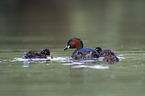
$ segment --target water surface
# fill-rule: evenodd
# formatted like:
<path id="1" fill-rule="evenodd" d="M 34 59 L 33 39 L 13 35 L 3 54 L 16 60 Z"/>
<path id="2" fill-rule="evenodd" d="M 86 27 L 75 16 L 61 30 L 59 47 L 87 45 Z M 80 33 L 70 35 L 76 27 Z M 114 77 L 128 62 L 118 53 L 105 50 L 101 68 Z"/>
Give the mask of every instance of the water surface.
<path id="1" fill-rule="evenodd" d="M 16 49 L 12 47 L 8 49 L 9 48 L 1 50 L 0 71 L 1 75 L 0 84 L 0 94 L 7 96 L 11 95 L 11 96 L 15 95 L 16 96 L 20 95 L 25 96 L 33 96 L 33 95 L 37 96 L 41 95 L 60 96 L 86 96 L 90 95 L 91 96 L 95 96 L 96 93 L 103 96 L 109 94 L 114 96 L 119 95 L 123 95 L 127 94 L 127 96 L 140 94 L 140 96 L 143 96 L 145 87 L 144 85 L 145 77 L 145 68 L 144 64 L 145 52 L 138 50 L 133 51 L 128 49 L 128 51 L 124 50 L 118 50 L 116 51 L 119 57 L 123 58 L 121 61 L 113 65 L 106 64 L 100 60 L 92 61 L 94 60 L 82 61 L 72 61 L 69 59 L 71 54 L 73 50 L 71 50 L 64 52 L 61 50 L 64 48 L 54 48 L 54 49 L 50 47 L 50 49 L 54 54 L 55 58 L 51 60 L 45 59 L 28 60 L 24 60 L 21 58 L 24 51 L 28 49 Z M 43 43 L 42 46 L 46 46 Z M 41 49 L 36 49 L 39 51 Z"/>

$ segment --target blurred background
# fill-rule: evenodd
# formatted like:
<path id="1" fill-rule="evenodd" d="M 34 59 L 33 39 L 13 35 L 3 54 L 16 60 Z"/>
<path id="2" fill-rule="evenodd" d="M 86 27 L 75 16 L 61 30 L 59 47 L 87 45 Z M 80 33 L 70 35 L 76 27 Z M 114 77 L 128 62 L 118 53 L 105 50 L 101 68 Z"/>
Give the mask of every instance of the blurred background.
<path id="1" fill-rule="evenodd" d="M 9 44 L 16 48 L 34 48 L 30 45 L 34 45 L 39 44 L 39 47 L 41 46 L 40 44 L 45 44 L 47 45 L 42 47 L 64 47 L 68 39 L 75 37 L 79 37 L 84 41 L 86 46 L 94 47 L 97 46 L 101 46 L 107 48 L 107 47 L 121 50 L 123 48 L 130 45 L 130 48 L 138 49 L 138 45 L 143 49 L 145 30 L 145 0 L 2 0 L 0 4 L 0 43 L 2 50 L 7 46 L 2 45 Z M 29 44 L 29 46 L 23 46 L 23 44 Z"/>

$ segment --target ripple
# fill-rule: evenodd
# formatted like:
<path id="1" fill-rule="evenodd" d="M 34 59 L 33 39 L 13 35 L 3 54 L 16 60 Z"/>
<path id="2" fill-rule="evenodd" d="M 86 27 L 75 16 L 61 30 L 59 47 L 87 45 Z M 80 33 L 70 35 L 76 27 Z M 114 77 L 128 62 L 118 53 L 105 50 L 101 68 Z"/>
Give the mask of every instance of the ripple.
<path id="1" fill-rule="evenodd" d="M 15 59 L 10 61 L 12 62 L 17 61 L 25 61 L 29 60 L 34 61 L 46 61 L 51 59 L 49 58 L 33 58 L 29 59 L 17 58 L 13 58 Z"/>
<path id="2" fill-rule="evenodd" d="M 75 65 L 77 66 L 72 66 L 72 68 L 86 68 L 99 69 L 109 69 L 110 67 L 109 66 L 97 65 L 92 66 L 86 65 Z"/>
<path id="3" fill-rule="evenodd" d="M 107 65 L 108 66 L 99 65 L 95 65 L 99 63 L 99 61 L 103 61 L 103 58 L 105 57 L 101 57 L 97 59 L 87 60 L 73 60 L 72 58 L 64 57 L 56 57 L 52 58 L 48 57 L 46 58 L 37 58 L 27 59 L 19 58 L 15 58 L 12 60 L 10 60 L 10 62 L 21 61 L 25 62 L 24 63 L 22 67 L 29 67 L 29 64 L 34 63 L 44 63 L 46 65 L 51 65 L 47 62 L 49 61 L 54 62 L 61 62 L 63 66 L 64 65 L 67 66 L 67 65 L 72 67 L 73 68 L 84 68 L 99 69 L 107 69 L 111 68 Z M 117 57 L 121 60 L 125 58 L 123 57 Z M 92 66 L 90 65 L 93 64 Z"/>
<path id="4" fill-rule="evenodd" d="M 79 64 L 77 65 L 82 64 L 83 64 L 85 63 L 77 62 L 74 62 L 70 63 L 66 63 L 61 65 L 74 65 Z"/>

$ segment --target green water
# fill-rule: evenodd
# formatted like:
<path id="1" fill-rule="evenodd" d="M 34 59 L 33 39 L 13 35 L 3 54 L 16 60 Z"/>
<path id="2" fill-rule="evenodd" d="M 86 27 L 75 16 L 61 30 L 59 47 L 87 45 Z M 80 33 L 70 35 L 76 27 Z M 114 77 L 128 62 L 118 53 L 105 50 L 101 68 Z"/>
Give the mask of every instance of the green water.
<path id="1" fill-rule="evenodd" d="M 145 55 L 145 51 L 141 47 L 144 45 L 140 44 L 130 44 L 126 45 L 123 49 L 121 46 L 114 46 L 116 47 L 109 46 L 114 50 L 116 50 L 116 53 L 122 57 L 126 57 L 123 60 L 113 65 L 108 65 L 111 67 L 108 69 L 102 69 L 80 68 L 71 68 L 76 65 L 62 65 L 66 62 L 53 61 L 43 62 L 44 63 L 38 62 L 33 62 L 29 63 L 29 67 L 23 67 L 25 62 L 21 61 L 17 61 L 11 62 L 15 58 L 21 58 L 24 51 L 31 49 L 39 51 L 43 48 L 49 48 L 56 58 L 59 57 L 70 57 L 70 56 L 74 50 L 68 50 L 64 52 L 62 50 L 65 46 L 67 39 L 62 41 L 58 40 L 54 45 L 53 43 L 46 43 L 52 40 L 46 40 L 45 43 L 36 44 L 37 40 L 32 41 L 28 42 L 24 40 L 25 37 L 19 37 L 23 39 L 17 42 L 18 37 L 16 38 L 11 38 L 11 40 L 6 40 L 14 43 L 8 44 L 1 44 L 0 56 L 1 60 L 0 65 L 0 94 L 4 96 L 17 96 L 21 95 L 22 96 L 55 96 L 94 96 L 98 95 L 105 96 L 123 96 L 121 95 L 130 96 L 135 96 L 137 95 L 144 96 L 145 84 L 145 65 L 144 67 L 145 61 L 144 62 Z M 98 65 L 109 66 L 103 62 L 99 62 L 97 63 L 84 63 L 90 66 L 94 65 Z M 90 38 L 84 39 L 91 47 L 95 47 L 94 44 L 95 42 L 91 43 L 93 40 Z M 97 44 L 95 45 L 104 46 L 105 41 L 104 43 Z M 140 46 L 140 48 L 136 48 L 136 45 Z M 39 37 L 39 41 L 43 40 Z M 85 41 L 83 45 L 87 45 Z M 57 42 L 62 42 L 62 44 L 58 43 Z"/>
<path id="2" fill-rule="evenodd" d="M 90 2 L 86 0 L 82 1 L 83 0 L 69 0 L 67 1 L 63 0 L 59 3 L 53 2 L 49 3 L 44 0 L 41 2 L 33 2 L 33 0 L 28 0 L 21 2 L 14 3 L 9 0 L 8 2 L 2 2 L 1 5 L 3 5 L 0 11 L 0 21 L 1 19 L 0 26 L 0 96 L 98 96 L 144 96 L 145 92 L 145 42 L 144 44 L 145 38 L 145 18 L 144 20 L 145 14 L 144 8 L 145 4 L 144 1 L 139 0 L 130 2 L 130 0 L 122 1 L 124 0 L 113 0 L 105 1 L 93 0 Z M 73 68 L 79 64 L 64 65 L 71 62 L 64 62 L 60 60 L 52 60 L 44 62 L 41 61 L 31 62 L 26 66 L 24 68 L 25 62 L 23 61 L 12 61 L 16 58 L 21 58 L 24 52 L 30 50 L 40 51 L 44 48 L 49 48 L 52 53 L 53 53 L 55 58 L 69 58 L 74 50 L 73 49 L 69 49 L 64 52 L 63 49 L 66 45 L 67 41 L 72 37 L 76 37 L 81 38 L 84 43 L 84 47 L 90 47 L 94 48 L 97 46 L 99 46 L 106 50 L 107 48 L 115 50 L 118 56 L 124 58 L 119 62 L 115 64 L 111 65 L 106 64 L 101 61 L 91 63 L 90 61 L 80 65 L 91 66 L 100 65 L 105 66 L 109 66 L 109 69 L 96 69 L 87 67 L 77 68 Z"/>

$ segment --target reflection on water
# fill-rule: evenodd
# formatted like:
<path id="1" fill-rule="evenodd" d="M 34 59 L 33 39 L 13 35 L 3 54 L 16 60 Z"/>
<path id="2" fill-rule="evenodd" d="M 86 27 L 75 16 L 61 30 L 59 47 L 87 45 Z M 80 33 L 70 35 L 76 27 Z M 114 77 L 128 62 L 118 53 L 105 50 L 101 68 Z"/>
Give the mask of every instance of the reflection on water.
<path id="1" fill-rule="evenodd" d="M 25 59 L 24 64 L 22 67 L 29 67 L 29 63 L 27 59 L 26 61 Z"/>
<path id="2" fill-rule="evenodd" d="M 96 65 L 92 66 L 84 65 L 78 65 L 71 67 L 74 68 L 86 68 L 99 69 L 109 69 L 109 66 Z"/>
<path id="3" fill-rule="evenodd" d="M 62 57 L 56 57 L 54 58 L 48 57 L 46 58 L 33 58 L 29 59 L 19 58 L 14 58 L 13 60 L 9 60 L 10 62 L 23 61 L 24 63 L 22 67 L 29 67 L 29 63 L 40 63 L 59 62 L 64 63 L 61 65 L 66 65 L 73 66 L 70 68 L 86 68 L 101 69 L 107 69 L 111 68 L 108 66 L 98 65 L 90 66 L 90 64 L 99 64 L 99 60 L 100 61 L 102 62 L 104 57 L 101 57 L 97 59 L 87 60 L 73 60 L 72 58 Z M 126 58 L 136 58 L 134 57 L 118 57 L 119 59 L 119 61 L 121 61 Z M 121 54 L 118 56 L 132 55 L 136 55 L 134 54 Z M 110 62 L 112 63 L 108 62 L 104 62 L 104 63 L 109 64 L 114 64 L 117 62 Z M 45 65 L 49 65 L 51 64 L 47 64 Z M 6 61 L 5 59 L 4 61 Z"/>
<path id="4" fill-rule="evenodd" d="M 73 66 L 71 67 L 73 68 L 86 68 L 101 69 L 108 69 L 109 67 L 110 66 L 106 66 L 98 65 L 90 66 L 91 62 L 93 65 L 93 63 L 97 63 L 98 61 L 99 60 L 80 60 L 82 61 L 77 60 L 73 60 L 69 58 L 64 57 L 60 57 L 54 58 L 52 59 L 48 57 L 47 59 L 40 58 L 28 59 L 18 58 L 14 58 L 14 60 L 10 60 L 10 62 L 23 61 L 24 63 L 25 64 L 21 67 L 29 67 L 29 63 L 45 63 L 49 61 L 56 62 L 60 62 L 65 63 L 61 65 L 75 65 Z M 45 65 L 49 65 L 51 64 L 47 64 Z M 101 59 L 99 59 L 100 62 Z M 88 64 L 90 65 L 85 65 Z"/>
<path id="5" fill-rule="evenodd" d="M 38 95 L 47 94 L 51 93 L 52 95 L 53 96 L 61 96 L 58 94 L 62 94 L 67 96 L 71 96 L 80 94 L 80 96 L 85 95 L 83 96 L 87 96 L 90 94 L 94 95 L 99 93 L 100 94 L 105 95 L 105 93 L 112 94 L 113 93 L 115 89 L 117 91 L 114 96 L 118 94 L 124 95 L 125 94 L 121 92 L 126 92 L 127 89 L 127 93 L 132 95 L 132 90 L 133 90 L 137 93 L 144 94 L 144 65 L 143 67 L 144 61 L 144 53 L 138 51 L 138 53 L 137 53 L 130 51 L 128 53 L 122 54 L 124 51 L 118 53 L 120 57 L 118 58 L 122 60 L 116 64 L 112 65 L 105 64 L 102 62 L 103 58 L 99 58 L 98 60 L 87 60 L 77 61 L 72 60 L 68 57 L 56 57 L 60 55 L 59 53 L 61 49 L 55 52 L 56 56 L 52 59 L 49 57 L 45 59 L 39 58 L 41 59 L 23 59 L 21 58 L 23 53 L 22 51 L 13 52 L 7 51 L 0 51 L 3 56 L 1 59 L 0 67 L 1 75 L 0 84 L 1 84 L 0 89 L 2 90 L 0 94 L 6 94 L 10 95 L 11 94 L 4 91 L 13 92 L 14 95 L 19 94 L 24 94 L 28 93 L 28 95 Z M 131 57 L 129 56 L 134 56 L 136 57 L 132 59 L 126 57 Z M 69 55 L 73 52 L 69 52 L 69 54 L 67 55 Z M 142 58 L 140 59 L 138 61 L 138 58 Z M 60 90 L 56 92 L 56 90 Z M 120 91 L 118 90 L 123 89 Z M 35 94 L 34 93 L 33 91 L 35 91 Z"/>

